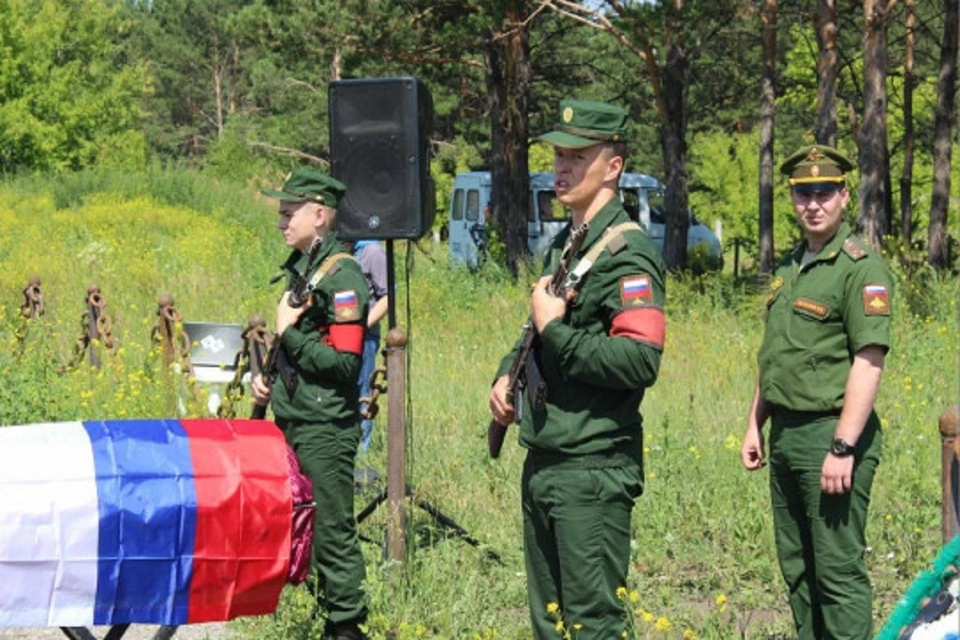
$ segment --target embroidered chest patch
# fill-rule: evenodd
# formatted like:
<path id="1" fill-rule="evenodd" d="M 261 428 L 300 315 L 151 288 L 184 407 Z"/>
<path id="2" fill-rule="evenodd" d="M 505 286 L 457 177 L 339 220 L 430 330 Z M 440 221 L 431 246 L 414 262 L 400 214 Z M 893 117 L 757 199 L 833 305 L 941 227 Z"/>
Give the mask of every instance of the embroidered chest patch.
<path id="1" fill-rule="evenodd" d="M 653 293 L 650 279 L 648 275 L 643 274 L 624 277 L 620 279 L 621 299 L 621 303 L 623 307 L 634 307 L 648 304 L 653 302 Z"/>
<path id="2" fill-rule="evenodd" d="M 803 298 L 798 298 L 794 303 L 794 308 L 802 310 L 812 314 L 822 319 L 828 315 L 829 311 L 828 307 L 822 304 Z"/>
<path id="3" fill-rule="evenodd" d="M 355 290 L 338 291 L 334 295 L 334 299 L 335 317 L 338 322 L 346 322 L 358 320 L 360 316 L 357 295 Z"/>
<path id="4" fill-rule="evenodd" d="M 865 315 L 890 315 L 889 294 L 886 286 L 878 284 L 867 284 L 863 288 L 864 311 Z"/>

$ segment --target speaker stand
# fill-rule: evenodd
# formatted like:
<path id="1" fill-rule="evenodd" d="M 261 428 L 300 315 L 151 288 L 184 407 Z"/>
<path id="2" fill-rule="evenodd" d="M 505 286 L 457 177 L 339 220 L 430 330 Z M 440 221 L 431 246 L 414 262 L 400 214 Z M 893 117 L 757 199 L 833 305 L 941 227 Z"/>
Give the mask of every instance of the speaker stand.
<path id="1" fill-rule="evenodd" d="M 478 549 L 484 547 L 456 522 L 429 503 L 418 499 L 406 481 L 406 442 L 405 421 L 406 379 L 405 350 L 407 339 L 405 333 L 396 326 L 396 283 L 393 239 L 388 239 L 386 248 L 389 329 L 386 339 L 388 394 L 387 471 L 387 488 L 376 496 L 356 517 L 357 525 L 368 517 L 382 504 L 387 502 L 387 554 L 390 559 L 403 563 L 406 559 L 406 528 L 404 502 L 408 499 L 431 516 L 438 524 Z M 495 551 L 485 548 L 486 555 L 502 564 L 502 559 Z"/>

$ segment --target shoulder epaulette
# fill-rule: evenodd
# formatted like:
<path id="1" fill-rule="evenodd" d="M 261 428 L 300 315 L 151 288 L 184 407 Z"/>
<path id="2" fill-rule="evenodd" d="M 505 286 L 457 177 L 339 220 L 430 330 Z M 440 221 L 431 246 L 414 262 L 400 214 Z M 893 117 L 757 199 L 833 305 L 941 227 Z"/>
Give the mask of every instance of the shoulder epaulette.
<path id="1" fill-rule="evenodd" d="M 323 261 L 309 282 L 309 288 L 314 289 L 324 277 L 333 275 L 339 268 L 339 261 L 346 259 L 356 262 L 356 259 L 348 253 L 340 252 L 329 256 Z"/>
<path id="2" fill-rule="evenodd" d="M 851 259 L 855 261 L 863 258 L 867 255 L 865 250 L 859 245 L 857 241 L 850 237 L 849 237 L 844 241 L 843 250 Z"/>

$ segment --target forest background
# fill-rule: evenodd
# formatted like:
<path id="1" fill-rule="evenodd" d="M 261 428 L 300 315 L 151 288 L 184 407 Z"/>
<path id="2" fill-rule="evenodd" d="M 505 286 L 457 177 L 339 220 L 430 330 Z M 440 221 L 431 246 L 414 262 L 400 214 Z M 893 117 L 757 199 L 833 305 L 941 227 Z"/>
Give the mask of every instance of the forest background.
<path id="1" fill-rule="evenodd" d="M 412 509 L 411 560 L 400 570 L 381 556 L 382 513 L 363 524 L 373 638 L 528 638 L 518 509 L 521 451 L 511 442 L 497 463 L 485 456 L 486 394 L 492 370 L 524 320 L 530 270 L 520 251 L 526 171 L 550 169 L 550 151 L 528 139 L 553 125 L 560 97 L 610 100 L 631 110 L 630 170 L 658 175 L 667 182 L 673 229 L 689 207 L 710 226 L 721 220 L 728 260 L 724 273 L 691 276 L 680 236 L 668 238 L 670 328 L 661 379 L 644 400 L 647 488 L 635 515 L 635 542 L 623 610 L 638 638 L 789 638 L 789 616 L 774 559 L 765 477 L 741 472 L 736 451 L 753 384 L 763 305 L 762 274 L 798 237 L 784 184 L 772 174 L 777 161 L 801 144 L 830 141 L 859 161 L 849 218 L 889 259 L 897 284 L 894 342 L 879 400 L 887 441 L 868 532 L 878 628 L 911 581 L 940 548 L 937 417 L 957 399 L 957 171 L 949 153 L 956 135 L 956 0 L 890 2 L 590 2 L 452 1 L 2 0 L 0 13 L 0 424 L 205 412 L 205 391 L 187 377 L 173 377 L 149 337 L 159 293 L 172 292 L 185 318 L 235 323 L 272 308 L 278 292 L 266 282 L 284 257 L 272 205 L 256 194 L 295 166 L 329 164 L 327 82 L 340 78 L 415 75 L 426 83 L 433 95 L 432 172 L 437 188 L 437 231 L 444 223 L 455 172 L 489 167 L 501 180 L 496 199 L 506 241 L 499 259 L 475 274 L 448 266 L 445 245 L 426 242 L 398 249 L 403 271 L 397 309 L 411 335 L 409 478 L 417 490 L 504 559 L 502 564 L 446 535 L 421 510 Z M 97 369 L 75 354 L 79 301 L 92 280 L 103 286 L 118 343 Z M 303 589 L 290 589 L 275 618 L 245 621 L 231 628 L 246 637 L 317 637 L 321 628 Z M 44 322 L 25 324 L 14 302 L 33 273 L 41 274 L 48 303 Z M 881 95 L 867 71 L 878 67 L 867 46 L 879 25 L 883 34 Z M 382 469 L 385 455 L 382 418 L 368 465 Z M 735 279 L 731 271 L 734 238 L 748 261 Z M 574 621 L 559 620 L 558 637 L 575 637 Z M 825 88 L 825 60 L 834 56 L 835 82 Z M 873 119 L 879 94 L 884 126 Z"/>
<path id="2" fill-rule="evenodd" d="M 188 166 L 213 177 L 272 179 L 299 163 L 329 164 L 327 84 L 334 79 L 417 75 L 432 91 L 435 116 L 431 138 L 439 226 L 443 226 L 452 177 L 459 170 L 488 168 L 494 175 L 493 205 L 505 246 L 504 261 L 513 273 L 525 247 L 528 170 L 549 170 L 550 155 L 528 141 L 554 124 L 558 99 L 569 96 L 612 101 L 629 108 L 632 120 L 630 169 L 658 176 L 666 183 L 667 242 L 664 255 L 671 270 L 686 267 L 686 218 L 689 206 L 709 227 L 721 220 L 725 239 L 747 241 L 764 273 L 797 235 L 781 180 L 775 179 L 775 161 L 806 142 L 832 143 L 860 162 L 852 206 L 861 233 L 878 248 L 886 235 L 897 238 L 890 248 L 920 249 L 938 269 L 951 263 L 949 229 L 957 229 L 956 181 L 951 156 L 957 109 L 957 1 L 722 0 L 715 2 L 572 2 L 568 0 L 343 0 L 259 0 L 8 0 L 0 8 L 0 173 L 76 170 L 92 167 Z"/>

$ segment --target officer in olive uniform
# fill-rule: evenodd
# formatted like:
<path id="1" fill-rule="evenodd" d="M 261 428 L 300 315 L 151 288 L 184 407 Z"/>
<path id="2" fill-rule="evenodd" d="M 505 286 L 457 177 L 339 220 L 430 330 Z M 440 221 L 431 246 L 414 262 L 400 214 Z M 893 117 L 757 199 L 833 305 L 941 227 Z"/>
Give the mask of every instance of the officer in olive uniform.
<path id="1" fill-rule="evenodd" d="M 764 338 L 758 354 L 759 374 L 741 452 L 743 466 L 753 471 L 765 465 L 762 426 L 770 418 L 770 482 L 777 553 L 786 584 L 799 639 L 871 639 L 871 587 L 864 560 L 867 513 L 873 479 L 881 454 L 881 430 L 874 404 L 890 339 L 892 277 L 883 260 L 855 235 L 842 216 L 849 196 L 844 177 L 854 165 L 832 147 L 817 145 L 799 150 L 785 161 L 780 170 L 789 177 L 793 206 L 805 239 L 778 265 L 768 298 Z"/>
<path id="2" fill-rule="evenodd" d="M 312 481 L 316 507 L 313 553 L 322 605 L 329 615 L 323 638 L 354 640 L 365 638 L 358 626 L 364 622 L 368 610 L 361 586 L 365 576 L 363 559 L 355 531 L 353 480 L 354 463 L 360 436 L 357 384 L 367 311 L 368 289 L 361 269 L 334 236 L 335 208 L 345 193 L 345 186 L 327 174 L 302 168 L 292 173 L 279 190 L 263 190 L 264 195 L 279 200 L 279 227 L 293 252 L 283 266 L 288 286 L 278 306 L 276 317 L 278 374 L 272 386 L 260 376 L 251 383 L 257 403 L 271 402 L 276 421 L 299 460 L 302 470 Z M 303 306 L 290 306 L 290 291 L 300 278 L 305 278 L 312 292 Z"/>
<path id="3" fill-rule="evenodd" d="M 556 638 L 557 608 L 568 628 L 577 625 L 576 637 L 582 640 L 620 638 L 625 628 L 622 603 L 618 601 L 617 589 L 625 586 L 629 559 L 631 510 L 643 487 L 641 399 L 657 378 L 665 336 L 665 268 L 658 251 L 637 224 L 631 222 L 618 197 L 618 182 L 627 153 L 624 141 L 628 116 L 622 108 L 598 102 L 565 100 L 560 103 L 561 123 L 539 139 L 553 145 L 557 199 L 572 211 L 572 224 L 557 236 L 547 257 L 545 275 L 554 272 L 572 229 L 589 224 L 585 242 L 570 263 L 580 282 L 560 298 L 548 293 L 549 274 L 540 279 L 531 296 L 531 319 L 539 335 L 533 363 L 548 388 L 545 401 L 538 405 L 527 395 L 520 400 L 520 443 L 528 450 L 522 477 L 522 504 L 529 605 L 536 639 Z M 490 397 L 490 410 L 498 424 L 511 424 L 516 408 L 507 401 L 508 372 L 514 353 L 502 361 Z"/>

